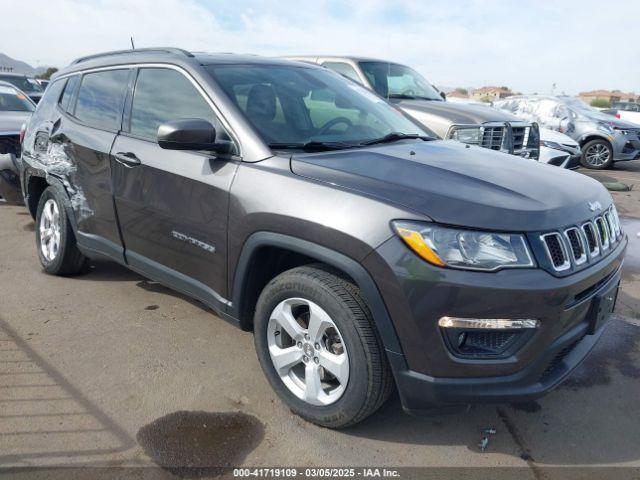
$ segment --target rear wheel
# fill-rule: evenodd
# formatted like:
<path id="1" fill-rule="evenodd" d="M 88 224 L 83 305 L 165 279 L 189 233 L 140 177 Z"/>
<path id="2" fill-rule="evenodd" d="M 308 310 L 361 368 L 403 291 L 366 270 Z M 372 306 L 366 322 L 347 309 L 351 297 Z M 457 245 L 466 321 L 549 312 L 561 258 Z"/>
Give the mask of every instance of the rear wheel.
<path id="1" fill-rule="evenodd" d="M 48 187 L 43 193 L 39 202 L 36 217 L 36 243 L 39 258 L 45 272 L 56 275 L 72 275 L 85 272 L 89 264 L 89 260 L 78 250 L 75 237 L 65 209 L 63 200 L 54 188 Z"/>
<path id="2" fill-rule="evenodd" d="M 613 151 L 610 143 L 602 139 L 596 139 L 588 142 L 584 145 L 581 160 L 582 165 L 591 169 L 605 169 L 610 168 L 613 163 Z"/>
<path id="3" fill-rule="evenodd" d="M 255 316 L 255 345 L 260 363 L 272 387 L 293 412 L 309 421 L 325 427 L 340 428 L 358 423 L 379 408 L 389 396 L 392 385 L 392 378 L 380 339 L 374 327 L 371 315 L 356 286 L 322 266 L 306 266 L 284 272 L 269 283 L 260 295 Z"/>

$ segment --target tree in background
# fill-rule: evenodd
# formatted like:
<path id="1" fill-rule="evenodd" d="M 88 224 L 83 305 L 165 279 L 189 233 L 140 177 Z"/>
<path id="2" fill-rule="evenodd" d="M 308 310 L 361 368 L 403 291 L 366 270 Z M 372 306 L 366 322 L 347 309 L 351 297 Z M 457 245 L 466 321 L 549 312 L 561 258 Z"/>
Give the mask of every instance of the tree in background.
<path id="1" fill-rule="evenodd" d="M 454 90 L 459 93 L 464 95 L 468 95 L 468 90 L 464 88 L 459 87 Z"/>
<path id="2" fill-rule="evenodd" d="M 595 99 L 591 100 L 590 104 L 592 107 L 601 108 L 610 108 L 610 101 L 603 98 L 593 98 Z"/>
<path id="3" fill-rule="evenodd" d="M 42 74 L 36 75 L 36 78 L 45 80 L 49 80 L 52 75 L 58 71 L 58 69 L 54 67 L 48 67 L 46 71 Z"/>

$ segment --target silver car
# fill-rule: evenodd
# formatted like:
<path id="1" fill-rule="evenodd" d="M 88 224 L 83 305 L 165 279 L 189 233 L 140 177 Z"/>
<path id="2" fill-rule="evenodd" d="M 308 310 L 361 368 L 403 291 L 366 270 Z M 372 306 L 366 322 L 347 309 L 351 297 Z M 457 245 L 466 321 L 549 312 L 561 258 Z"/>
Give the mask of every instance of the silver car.
<path id="1" fill-rule="evenodd" d="M 19 161 L 21 147 L 20 140 L 21 129 L 23 125 L 29 118 L 36 107 L 33 101 L 23 92 L 8 82 L 0 81 L 0 198 L 7 202 L 21 204 L 23 200 L 19 177 Z"/>
<path id="2" fill-rule="evenodd" d="M 335 71 L 375 92 L 396 105 L 441 138 L 450 139 L 528 158 L 539 159 L 539 134 L 537 124 L 522 120 L 515 116 L 481 105 L 455 103 L 446 101 L 445 95 L 434 87 L 419 73 L 407 66 L 380 60 L 356 57 L 316 56 L 288 56 L 289 59 L 319 64 Z"/>
<path id="3" fill-rule="evenodd" d="M 515 115 L 525 120 L 537 122 L 543 127 L 562 132 L 577 141 L 582 149 L 581 164 L 587 168 L 598 169 L 609 168 L 614 162 L 640 159 L 640 126 L 621 120 L 590 107 L 575 97 L 563 96 L 515 96 L 493 102 L 495 107 Z"/>

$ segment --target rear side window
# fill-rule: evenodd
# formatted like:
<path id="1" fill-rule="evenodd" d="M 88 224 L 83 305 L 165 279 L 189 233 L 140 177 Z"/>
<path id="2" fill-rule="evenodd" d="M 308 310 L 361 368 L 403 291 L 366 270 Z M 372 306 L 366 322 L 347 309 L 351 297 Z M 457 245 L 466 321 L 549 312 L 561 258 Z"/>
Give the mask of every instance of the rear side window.
<path id="1" fill-rule="evenodd" d="M 322 65 L 340 74 L 357 82 L 361 84 L 360 78 L 358 77 L 357 73 L 354 68 L 350 65 L 346 63 L 340 62 L 326 62 L 322 64 Z"/>
<path id="2" fill-rule="evenodd" d="M 77 119 L 93 127 L 112 131 L 119 130 L 129 71 L 125 70 L 111 70 L 83 75 L 79 91 L 74 114 Z"/>
<path id="3" fill-rule="evenodd" d="M 62 96 L 60 98 L 59 103 L 62 109 L 70 113 L 70 103 L 77 86 L 80 76 L 76 75 L 69 78 L 66 83 Z"/>
<path id="4" fill-rule="evenodd" d="M 188 118 L 197 118 L 207 120 L 216 128 L 219 138 L 223 132 L 210 106 L 187 78 L 179 72 L 170 69 L 156 68 L 144 68 L 139 71 L 132 103 L 130 126 L 130 134 L 148 139 L 156 140 L 158 127 L 164 122 Z"/>
<path id="5" fill-rule="evenodd" d="M 37 107 L 38 116 L 48 119 L 53 115 L 56 103 L 60 97 L 63 88 L 65 84 L 65 79 L 54 81 L 46 90 Z"/>

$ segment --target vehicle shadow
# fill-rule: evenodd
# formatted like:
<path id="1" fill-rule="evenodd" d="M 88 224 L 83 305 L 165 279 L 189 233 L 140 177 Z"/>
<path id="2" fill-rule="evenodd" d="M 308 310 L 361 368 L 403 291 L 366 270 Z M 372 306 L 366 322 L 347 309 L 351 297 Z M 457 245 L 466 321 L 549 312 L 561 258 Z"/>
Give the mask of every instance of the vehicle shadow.
<path id="1" fill-rule="evenodd" d="M 490 443 L 486 454 L 499 453 L 512 454 L 515 443 L 519 457 L 538 466 L 551 465 L 575 466 L 580 465 L 611 464 L 640 461 L 640 419 L 638 401 L 640 394 L 640 327 L 614 317 L 597 345 L 581 366 L 576 369 L 563 385 L 538 401 L 517 405 L 478 405 L 462 413 L 439 414 L 435 412 L 427 416 L 417 417 L 403 414 L 398 398 L 392 399 L 382 410 L 361 424 L 344 431 L 345 434 L 390 442 L 426 445 L 465 445 L 474 452 L 479 452 L 478 444 L 484 428 L 495 428 L 498 432 L 489 438 Z"/>
<path id="2" fill-rule="evenodd" d="M 150 280 L 124 266 L 112 261 L 104 260 L 92 261 L 90 271 L 86 274 L 76 277 L 70 277 L 85 281 L 93 281 L 102 282 L 109 281 L 113 282 L 124 281 L 135 282 L 136 286 L 148 292 L 157 293 L 170 296 L 187 302 L 209 313 L 214 313 L 211 309 L 199 301 L 165 286 L 160 283 Z"/>
<path id="3" fill-rule="evenodd" d="M 0 319 L 0 467 L 41 464 L 73 464 L 128 450 L 136 445 L 135 440 L 120 426 L 76 388 L 59 372 L 27 344 L 4 320 Z"/>

